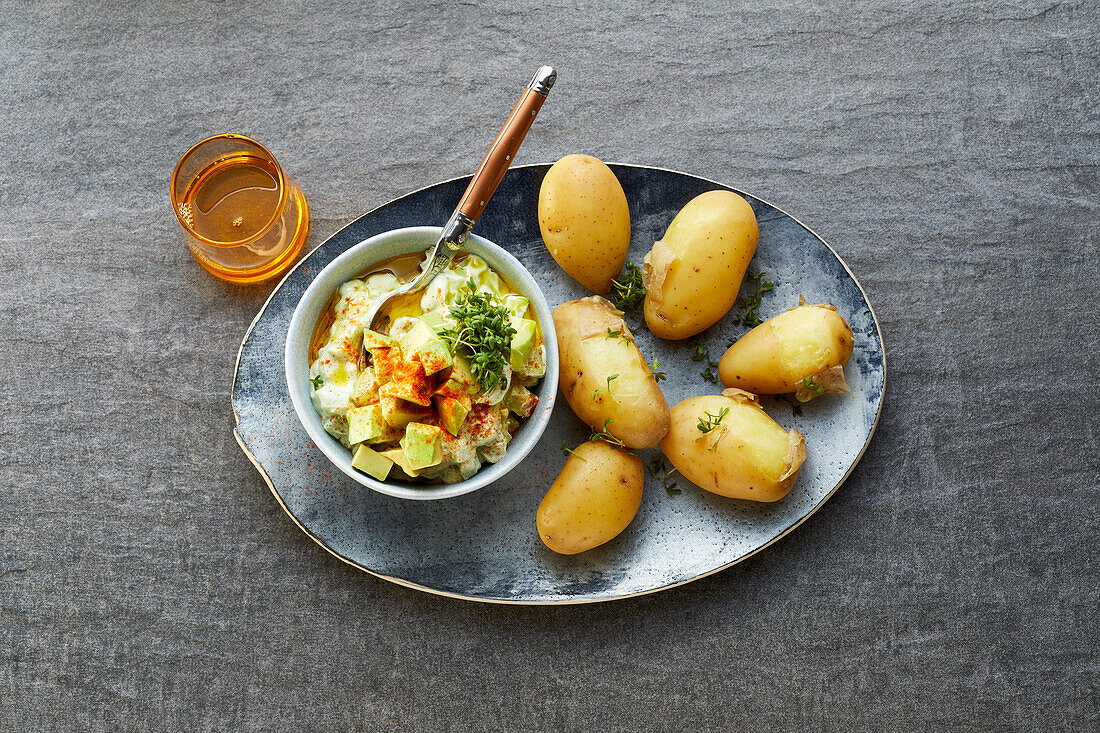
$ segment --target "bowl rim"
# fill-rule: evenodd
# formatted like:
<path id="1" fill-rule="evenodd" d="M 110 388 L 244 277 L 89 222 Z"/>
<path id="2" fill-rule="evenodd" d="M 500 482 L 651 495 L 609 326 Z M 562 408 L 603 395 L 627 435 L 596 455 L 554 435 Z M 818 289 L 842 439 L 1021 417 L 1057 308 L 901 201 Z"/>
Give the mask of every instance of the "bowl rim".
<path id="1" fill-rule="evenodd" d="M 415 500 L 439 500 L 468 494 L 501 479 L 524 459 L 540 440 L 550 421 L 558 390 L 557 340 L 549 303 L 534 277 L 516 257 L 494 242 L 472 233 L 466 238 L 488 254 L 466 250 L 466 244 L 462 251 L 484 258 L 490 267 L 507 278 L 512 286 L 529 299 L 539 321 L 547 354 L 546 373 L 539 384 L 539 409 L 525 420 L 523 435 L 510 441 L 504 458 L 494 464 L 485 463 L 472 478 L 454 484 L 412 485 L 379 481 L 351 467 L 351 452 L 325 431 L 305 386 L 293 387 L 302 367 L 297 364 L 303 334 L 307 348 L 315 323 L 305 323 L 307 309 L 319 299 L 326 301 L 343 282 L 375 262 L 366 254 L 395 238 L 424 239 L 426 249 L 437 240 L 443 228 L 434 226 L 415 226 L 395 229 L 374 235 L 350 247 L 331 261 L 315 275 L 296 305 L 288 326 L 284 350 L 284 373 L 288 393 L 299 421 L 313 442 L 333 465 L 350 478 L 379 493 L 397 498 Z M 501 272 L 496 260 L 502 260 L 521 277 L 517 278 Z M 334 275 L 352 262 L 357 265 L 348 275 Z M 408 252 L 423 251 L 418 244 Z M 309 366 L 307 361 L 304 365 L 306 375 Z"/>

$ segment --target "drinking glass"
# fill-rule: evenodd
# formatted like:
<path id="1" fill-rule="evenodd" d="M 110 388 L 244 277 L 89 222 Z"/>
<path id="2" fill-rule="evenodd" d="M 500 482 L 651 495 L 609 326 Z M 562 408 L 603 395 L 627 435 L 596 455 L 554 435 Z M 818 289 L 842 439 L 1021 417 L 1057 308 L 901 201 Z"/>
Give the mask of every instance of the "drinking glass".
<path id="1" fill-rule="evenodd" d="M 296 260 L 308 235 L 309 219 L 307 202 L 298 184 L 284 172 L 269 150 L 254 140 L 239 134 L 221 134 L 199 141 L 185 153 L 176 166 L 171 179 L 171 197 L 174 210 L 187 236 L 187 244 L 198 263 L 215 276 L 234 283 L 254 283 L 272 278 L 286 271 Z"/>

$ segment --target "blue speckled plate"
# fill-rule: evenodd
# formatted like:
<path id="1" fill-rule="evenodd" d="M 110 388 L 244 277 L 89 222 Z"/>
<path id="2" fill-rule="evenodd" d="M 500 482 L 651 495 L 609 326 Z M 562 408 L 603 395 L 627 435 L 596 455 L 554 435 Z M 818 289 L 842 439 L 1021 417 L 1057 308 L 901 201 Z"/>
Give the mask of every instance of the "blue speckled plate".
<path id="1" fill-rule="evenodd" d="M 763 504 L 724 498 L 703 491 L 683 479 L 647 480 L 641 508 L 629 528 L 611 543 L 578 556 L 561 557 L 544 548 L 535 530 L 535 510 L 566 458 L 558 451 L 563 438 L 573 446 L 590 433 L 561 399 L 545 435 L 525 461 L 502 480 L 473 493 L 443 501 L 413 503 L 375 493 L 341 475 L 310 440 L 293 411 L 285 382 L 282 354 L 290 316 L 313 276 L 348 247 L 377 233 L 401 227 L 445 222 L 470 179 L 463 177 L 407 194 L 358 218 L 305 257 L 278 286 L 249 329 L 240 350 L 232 395 L 237 439 L 285 510 L 312 539 L 346 562 L 385 579 L 417 589 L 474 600 L 516 603 L 577 603 L 623 598 L 673 587 L 721 570 L 764 548 L 805 521 L 845 480 L 871 440 L 883 401 L 885 365 L 881 334 L 867 298 L 847 267 L 825 242 L 795 219 L 767 203 L 739 191 L 751 204 L 759 221 L 760 239 L 750 270 L 765 270 L 776 286 L 764 296 L 760 314 L 766 318 L 796 304 L 801 293 L 812 303 L 832 303 L 850 323 L 855 335 L 854 354 L 844 371 L 853 392 L 823 397 L 795 411 L 785 402 L 764 399 L 766 409 L 782 425 L 806 433 L 808 457 L 791 492 L 782 502 Z M 589 294 L 559 269 L 541 242 L 536 213 L 538 191 L 548 165 L 514 167 L 502 181 L 476 232 L 510 250 L 534 274 L 552 305 Z M 699 193 L 727 186 L 686 174 L 640 166 L 612 164 L 629 200 L 632 225 L 630 258 L 638 264 L 681 207 Z M 634 329 L 642 353 L 663 363 L 670 379 L 661 384 L 670 406 L 687 397 L 721 390 L 700 378 L 701 364 L 690 359 L 695 344 L 707 345 L 715 361 L 744 329 L 721 322 L 695 338 L 681 342 L 660 341 L 644 329 Z M 669 494 L 664 487 L 673 481 L 683 493 Z M 642 451 L 646 463 L 659 452 Z"/>

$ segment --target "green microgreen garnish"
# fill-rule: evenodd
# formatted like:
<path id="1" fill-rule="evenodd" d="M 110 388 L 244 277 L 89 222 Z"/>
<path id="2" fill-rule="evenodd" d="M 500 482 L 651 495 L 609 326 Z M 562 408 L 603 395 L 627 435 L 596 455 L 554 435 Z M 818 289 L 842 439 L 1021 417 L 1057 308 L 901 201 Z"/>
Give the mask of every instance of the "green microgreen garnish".
<path id="1" fill-rule="evenodd" d="M 664 461 L 663 457 L 658 455 L 653 458 L 648 465 L 648 470 L 651 476 L 657 477 L 664 469 Z"/>
<path id="2" fill-rule="evenodd" d="M 703 434 L 700 438 L 711 432 L 714 428 L 718 426 L 725 417 L 730 411 L 729 407 L 722 407 L 716 416 L 708 411 L 699 417 L 699 421 L 696 428 Z M 708 452 L 714 452 L 725 433 L 724 429 L 711 445 L 707 448 Z"/>
<path id="3" fill-rule="evenodd" d="M 619 338 L 626 340 L 625 334 L 623 333 L 622 329 L 614 329 L 608 328 L 607 331 L 606 338 L 610 339 Z"/>
<path id="4" fill-rule="evenodd" d="M 607 443 L 613 447 L 631 453 L 622 441 L 608 431 L 608 427 L 613 420 L 610 418 L 606 418 L 603 424 L 603 428 L 598 431 L 593 428 L 589 441 L 596 442 L 602 441 Z"/>
<path id="5" fill-rule="evenodd" d="M 643 282 L 641 268 L 631 262 L 627 262 L 623 273 L 611 282 L 612 290 L 609 299 L 617 309 L 626 313 L 634 314 L 638 312 L 643 304 L 646 292 Z"/>
<path id="6" fill-rule="evenodd" d="M 748 295 L 738 299 L 737 303 L 739 307 L 744 308 L 745 312 L 740 321 L 743 326 L 751 329 L 763 322 L 760 316 L 761 295 L 765 292 L 772 291 L 775 281 L 763 280 L 766 271 L 755 272 L 748 273 L 749 282 L 753 284 L 755 290 Z"/>
<path id="7" fill-rule="evenodd" d="M 694 347 L 693 354 L 691 357 L 692 361 L 701 362 L 705 361 L 710 367 L 718 367 L 718 362 L 710 359 L 709 348 L 700 344 L 696 344 Z"/>
<path id="8" fill-rule="evenodd" d="M 672 466 L 671 470 L 665 471 L 665 459 L 659 455 L 650 461 L 648 468 L 650 475 L 655 478 L 666 478 L 674 473 L 675 473 L 679 470 Z"/>
<path id="9" fill-rule="evenodd" d="M 319 389 L 324 385 L 324 381 L 321 375 L 317 375 L 309 380 L 315 390 Z"/>
<path id="10" fill-rule="evenodd" d="M 561 445 L 559 449 L 563 454 L 567 455 L 571 455 L 583 461 L 587 460 L 576 454 L 574 450 L 569 448 L 565 439 L 563 439 Z"/>
<path id="11" fill-rule="evenodd" d="M 598 401 L 598 396 L 602 391 L 606 391 L 608 395 L 614 399 L 614 396 L 611 390 L 611 382 L 619 377 L 617 373 L 607 377 L 606 382 L 606 389 L 597 388 L 594 392 L 593 399 Z"/>
<path id="12" fill-rule="evenodd" d="M 449 341 L 455 351 L 461 346 L 470 360 L 473 374 L 485 392 L 491 392 L 504 384 L 511 338 L 517 333 L 511 324 L 509 312 L 495 295 L 489 292 L 478 292 L 476 281 L 472 277 L 448 309 L 448 316 L 456 321 L 457 327 L 441 331 L 440 336 Z"/>
<path id="13" fill-rule="evenodd" d="M 673 483 L 667 483 L 664 488 L 669 495 L 678 495 L 682 493 L 682 490 Z"/>
<path id="14" fill-rule="evenodd" d="M 652 375 L 657 382 L 667 380 L 667 374 L 664 370 L 660 370 L 661 364 L 656 358 L 650 367 Z"/>
<path id="15" fill-rule="evenodd" d="M 703 379 L 709 382 L 716 384 L 720 381 L 713 371 L 713 370 L 709 365 L 700 375 Z"/>
<path id="16" fill-rule="evenodd" d="M 697 427 L 701 433 L 706 434 L 718 426 L 731 409 L 727 407 L 722 407 L 717 415 L 715 415 L 708 411 L 704 412 L 703 415 L 699 416 L 699 421 Z"/>
<path id="17" fill-rule="evenodd" d="M 818 395 L 824 394 L 825 388 L 815 383 L 813 376 L 803 379 L 803 386 Z"/>

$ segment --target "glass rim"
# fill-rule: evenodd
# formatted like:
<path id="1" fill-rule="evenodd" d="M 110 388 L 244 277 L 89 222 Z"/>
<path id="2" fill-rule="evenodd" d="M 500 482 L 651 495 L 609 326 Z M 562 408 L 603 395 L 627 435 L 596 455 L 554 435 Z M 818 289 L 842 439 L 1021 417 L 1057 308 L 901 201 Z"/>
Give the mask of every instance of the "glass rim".
<path id="1" fill-rule="evenodd" d="M 222 133 L 207 137 L 193 144 L 181 157 L 174 168 L 170 185 L 170 194 L 174 212 L 180 224 L 189 235 L 201 243 L 212 247 L 225 248 L 237 247 L 254 242 L 266 235 L 281 217 L 287 201 L 287 186 L 281 166 L 275 157 L 267 147 L 247 135 L 235 133 Z M 180 212 L 176 193 L 180 170 L 186 160 L 201 147 L 213 141 L 226 139 L 243 140 L 259 148 L 268 157 L 275 168 L 280 195 L 279 202 L 270 220 L 254 234 L 245 238 L 228 242 L 209 239 L 195 231 L 193 227 L 185 221 Z"/>

